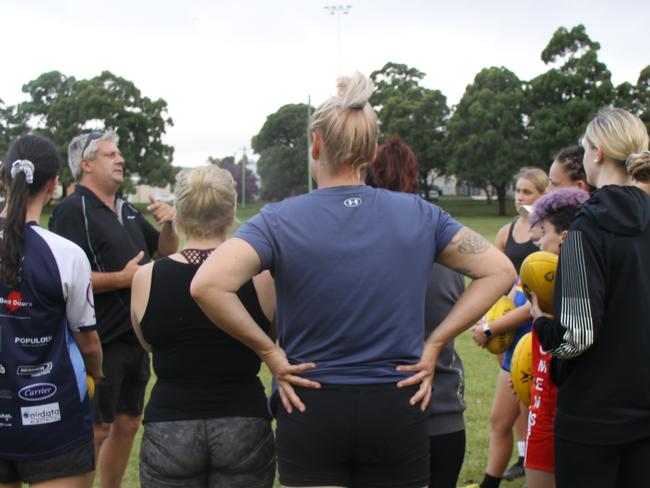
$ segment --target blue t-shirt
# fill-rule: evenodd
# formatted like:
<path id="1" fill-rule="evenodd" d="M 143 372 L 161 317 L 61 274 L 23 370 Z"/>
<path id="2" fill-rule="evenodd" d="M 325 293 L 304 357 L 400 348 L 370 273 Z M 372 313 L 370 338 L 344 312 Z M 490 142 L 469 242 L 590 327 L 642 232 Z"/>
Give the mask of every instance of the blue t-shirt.
<path id="1" fill-rule="evenodd" d="M 92 420 L 83 359 L 71 333 L 95 329 L 95 316 L 92 301 L 91 270 L 86 256 L 77 245 L 34 224 L 27 224 L 25 228 L 22 280 L 17 288 L 9 288 L 0 279 L 0 460 L 28 460 L 49 458 L 92 439 Z"/>
<path id="2" fill-rule="evenodd" d="M 319 190 L 264 207 L 259 214 L 248 220 L 235 235 L 249 243 L 258 253 L 264 269 L 271 269 L 277 289 L 277 324 L 279 344 L 285 351 L 291 364 L 315 362 L 317 367 L 302 374 L 306 377 L 332 384 L 366 384 L 395 382 L 409 375 L 395 370 L 397 365 L 414 363 L 419 360 L 423 346 L 424 303 L 427 281 L 435 258 L 462 227 L 445 212 L 414 195 L 361 186 L 344 186 Z"/>

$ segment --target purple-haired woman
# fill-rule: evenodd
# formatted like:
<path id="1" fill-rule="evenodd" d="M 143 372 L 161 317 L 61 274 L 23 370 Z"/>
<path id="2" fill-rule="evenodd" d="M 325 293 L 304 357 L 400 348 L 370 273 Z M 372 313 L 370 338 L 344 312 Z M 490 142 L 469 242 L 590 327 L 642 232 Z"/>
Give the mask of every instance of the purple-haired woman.
<path id="1" fill-rule="evenodd" d="M 533 388 L 529 413 L 524 464 L 528 488 L 555 488 L 553 426 L 556 407 L 557 388 L 550 379 L 550 355 L 541 349 L 537 335 L 533 333 Z M 589 193 L 575 186 L 570 186 L 556 190 L 542 196 L 534 204 L 529 219 L 531 226 L 539 229 L 541 236 L 537 243 L 542 251 L 559 254 L 561 244 L 567 235 L 569 227 L 583 203 L 589 198 Z M 494 321 L 490 325 L 491 333 L 496 334 L 517 329 L 520 325 L 532 319 L 530 304 L 517 308 L 503 317 Z M 479 327 L 474 326 L 474 338 L 479 345 L 485 346 L 487 341 Z"/>

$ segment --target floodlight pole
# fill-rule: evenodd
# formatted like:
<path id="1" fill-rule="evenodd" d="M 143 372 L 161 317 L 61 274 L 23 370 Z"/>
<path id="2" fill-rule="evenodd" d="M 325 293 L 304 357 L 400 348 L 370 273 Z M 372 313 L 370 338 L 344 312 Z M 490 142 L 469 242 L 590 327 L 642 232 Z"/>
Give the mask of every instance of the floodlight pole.
<path id="1" fill-rule="evenodd" d="M 337 21 L 337 75 L 341 75 L 341 15 L 347 15 L 352 7 L 351 5 L 331 5 L 329 6 L 324 6 L 324 9 L 328 11 L 330 15 L 336 15 Z"/>
<path id="2" fill-rule="evenodd" d="M 246 147 L 244 146 L 242 150 L 243 151 L 242 156 L 242 163 L 241 161 L 242 169 L 242 179 L 241 177 L 242 185 L 241 183 L 242 190 L 241 207 L 245 207 L 246 202 L 246 198 L 245 194 L 246 190 Z"/>
<path id="3" fill-rule="evenodd" d="M 308 95 L 307 114 L 306 132 L 307 142 L 306 146 L 307 148 L 307 162 L 308 184 L 308 192 L 311 192 L 313 189 L 313 182 L 311 160 L 310 128 L 311 122 L 311 99 Z"/>

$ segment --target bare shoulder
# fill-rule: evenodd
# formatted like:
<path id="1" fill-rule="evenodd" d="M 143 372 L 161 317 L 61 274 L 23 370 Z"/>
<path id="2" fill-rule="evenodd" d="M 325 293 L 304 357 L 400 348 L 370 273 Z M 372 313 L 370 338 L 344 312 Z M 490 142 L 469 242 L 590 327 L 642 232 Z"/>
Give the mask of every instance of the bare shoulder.
<path id="1" fill-rule="evenodd" d="M 508 234 L 513 223 L 507 223 L 501 227 L 497 233 L 495 241 L 495 246 L 502 251 L 504 252 Z"/>
<path id="2" fill-rule="evenodd" d="M 133 279 L 132 288 L 140 287 L 146 285 L 150 285 L 151 281 L 153 267 L 154 261 L 148 263 L 139 267 L 135 273 Z"/>
<path id="3" fill-rule="evenodd" d="M 153 265 L 153 261 L 140 267 L 136 272 L 133 277 L 131 289 L 131 310 L 138 322 L 142 319 L 148 303 L 150 293 Z"/>

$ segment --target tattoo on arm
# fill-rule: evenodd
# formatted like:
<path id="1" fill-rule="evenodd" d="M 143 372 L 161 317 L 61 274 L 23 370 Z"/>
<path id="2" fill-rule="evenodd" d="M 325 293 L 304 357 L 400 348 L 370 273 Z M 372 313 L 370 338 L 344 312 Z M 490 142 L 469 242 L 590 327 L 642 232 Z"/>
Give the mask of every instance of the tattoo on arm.
<path id="1" fill-rule="evenodd" d="M 490 246 L 489 242 L 479 234 L 467 228 L 463 228 L 451 240 L 450 244 L 458 246 L 458 252 L 461 254 L 480 254 L 488 250 Z"/>

